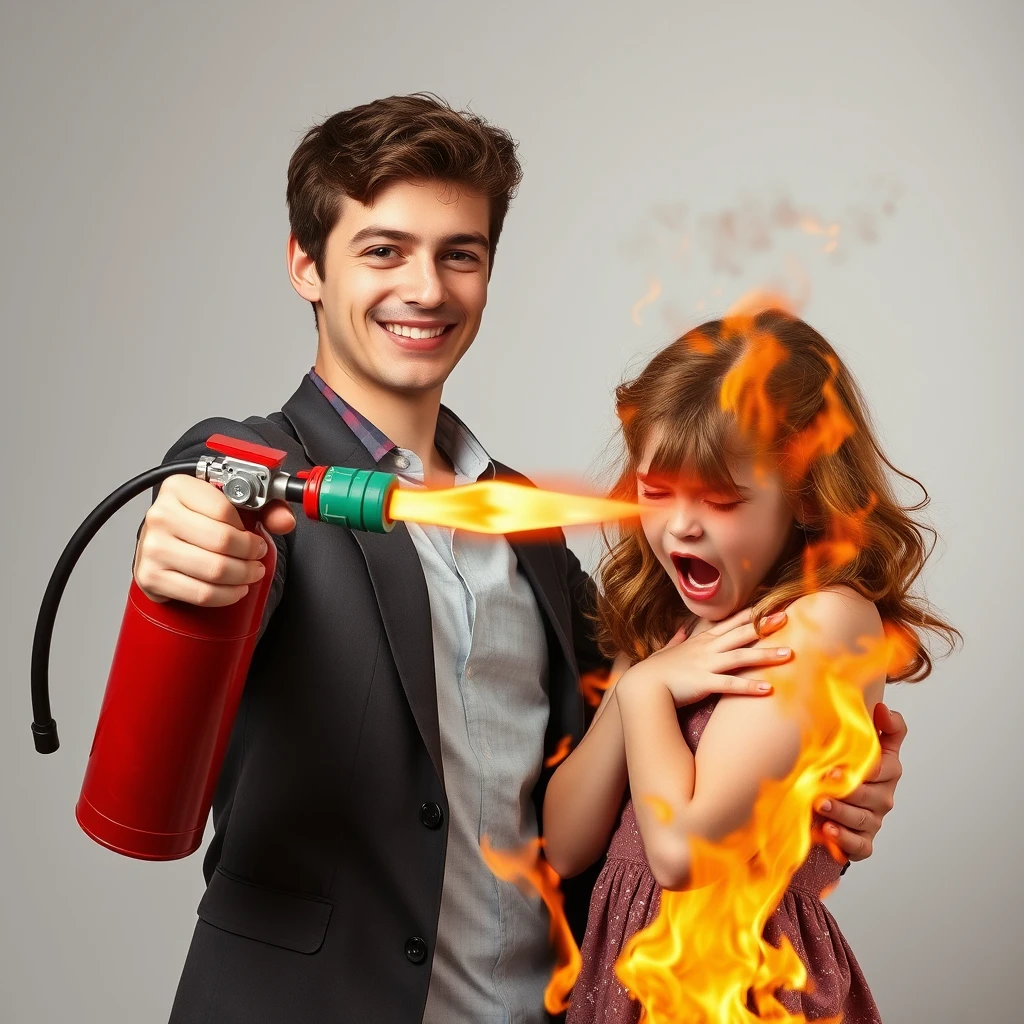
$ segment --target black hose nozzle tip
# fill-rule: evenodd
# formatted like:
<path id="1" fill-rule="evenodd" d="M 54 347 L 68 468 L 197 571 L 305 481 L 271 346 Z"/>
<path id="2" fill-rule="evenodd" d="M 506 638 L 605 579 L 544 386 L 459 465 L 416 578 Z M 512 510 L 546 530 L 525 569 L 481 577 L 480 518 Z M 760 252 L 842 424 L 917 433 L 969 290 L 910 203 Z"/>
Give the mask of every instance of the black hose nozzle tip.
<path id="1" fill-rule="evenodd" d="M 32 722 L 32 732 L 37 752 L 44 754 L 55 752 L 59 747 L 59 742 L 55 720 L 51 719 L 47 724 L 40 726 L 36 722 Z"/>

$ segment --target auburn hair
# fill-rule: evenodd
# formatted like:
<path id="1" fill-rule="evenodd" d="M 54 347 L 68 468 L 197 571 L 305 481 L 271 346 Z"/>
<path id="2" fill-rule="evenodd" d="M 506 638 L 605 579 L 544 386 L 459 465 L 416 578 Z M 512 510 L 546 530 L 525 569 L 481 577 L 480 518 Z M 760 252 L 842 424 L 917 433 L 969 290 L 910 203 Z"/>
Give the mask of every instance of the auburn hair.
<path id="1" fill-rule="evenodd" d="M 935 544 L 935 530 L 914 517 L 930 500 L 921 482 L 895 468 L 880 448 L 857 384 L 830 344 L 804 321 L 780 309 L 716 320 L 692 329 L 657 354 L 637 376 L 616 388 L 616 403 L 623 449 L 612 497 L 637 501 L 637 473 L 650 441 L 657 440 L 649 471 L 673 478 L 683 469 L 722 494 L 737 493 L 728 465 L 735 459 L 754 458 L 757 465 L 776 472 L 797 524 L 789 544 L 752 597 L 756 625 L 810 591 L 846 584 L 875 604 L 888 630 L 897 634 L 911 653 L 889 679 L 917 681 L 931 673 L 932 659 L 923 641 L 923 632 L 941 634 L 951 651 L 961 635 L 911 590 Z M 605 532 L 606 550 L 598 568 L 602 588 L 595 613 L 599 643 L 607 656 L 622 652 L 636 662 L 661 648 L 680 626 L 695 622 L 649 545 L 637 520 Z M 894 495 L 892 474 L 918 485 L 923 497 L 915 505 L 903 506 Z"/>

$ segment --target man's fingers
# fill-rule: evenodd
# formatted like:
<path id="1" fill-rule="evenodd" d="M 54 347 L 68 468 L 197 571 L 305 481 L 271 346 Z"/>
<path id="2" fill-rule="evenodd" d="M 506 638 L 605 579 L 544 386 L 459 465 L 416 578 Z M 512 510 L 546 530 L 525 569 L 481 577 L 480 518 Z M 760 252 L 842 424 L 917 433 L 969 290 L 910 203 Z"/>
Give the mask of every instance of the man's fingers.
<path id="1" fill-rule="evenodd" d="M 875 706 L 873 715 L 874 723 L 880 734 L 880 743 L 883 751 L 898 755 L 901 746 L 907 734 L 907 728 L 904 718 L 900 713 L 893 711 L 881 702 Z"/>
<path id="2" fill-rule="evenodd" d="M 227 586 L 208 583 L 171 570 L 166 570 L 158 574 L 154 584 L 160 588 L 157 594 L 151 594 L 140 580 L 139 585 L 149 597 L 159 603 L 167 599 L 179 600 L 188 604 L 203 607 L 221 607 L 233 604 L 242 599 L 248 591 L 248 586 Z"/>
<path id="3" fill-rule="evenodd" d="M 275 500 L 268 503 L 261 516 L 261 522 L 269 533 L 280 535 L 288 533 L 295 528 L 296 524 L 295 514 L 288 504 L 282 501 Z"/>
<path id="4" fill-rule="evenodd" d="M 154 551 L 154 557 L 159 558 L 165 568 L 201 582 L 227 587 L 244 586 L 254 583 L 264 576 L 264 567 L 260 561 L 232 557 L 172 538 L 167 538 L 161 543 L 159 555 Z"/>
<path id="5" fill-rule="evenodd" d="M 881 826 L 881 817 L 858 803 L 836 800 L 826 800 L 818 809 L 819 813 L 830 821 L 857 833 L 863 833 L 872 838 L 879 830 Z"/>
<path id="6" fill-rule="evenodd" d="M 174 474 L 162 483 L 154 508 L 162 504 L 161 499 L 174 498 L 181 505 L 192 511 L 241 529 L 242 525 L 238 510 L 224 495 L 220 489 L 205 481 L 182 474 Z"/>
<path id="7" fill-rule="evenodd" d="M 231 513 L 237 521 L 237 526 L 232 523 L 182 505 L 162 511 L 154 506 L 146 516 L 158 529 L 157 538 L 168 540 L 172 538 L 208 551 L 228 557 L 253 560 L 261 557 L 265 550 L 266 541 L 254 533 L 247 532 L 243 527 L 235 509 L 231 506 Z M 154 549 L 154 554 L 159 558 L 159 551 Z"/>
<path id="8" fill-rule="evenodd" d="M 839 847 L 851 861 L 861 861 L 870 856 L 872 851 L 872 843 L 871 839 L 862 834 L 844 827 L 829 823 L 824 826 L 824 831 Z"/>

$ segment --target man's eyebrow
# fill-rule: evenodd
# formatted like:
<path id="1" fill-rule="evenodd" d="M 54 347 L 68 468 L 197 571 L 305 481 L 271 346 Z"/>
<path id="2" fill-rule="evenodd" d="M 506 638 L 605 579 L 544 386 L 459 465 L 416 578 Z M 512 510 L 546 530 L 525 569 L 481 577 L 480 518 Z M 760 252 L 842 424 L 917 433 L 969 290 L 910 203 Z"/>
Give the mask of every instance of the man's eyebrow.
<path id="1" fill-rule="evenodd" d="M 419 237 L 409 232 L 399 230 L 376 225 L 372 225 L 358 231 L 350 240 L 350 244 L 355 245 L 373 238 L 378 238 L 387 240 L 414 244 L 420 241 Z M 486 236 L 477 232 L 468 232 L 446 236 L 440 240 L 442 246 L 463 245 L 478 245 L 489 252 L 489 242 Z"/>

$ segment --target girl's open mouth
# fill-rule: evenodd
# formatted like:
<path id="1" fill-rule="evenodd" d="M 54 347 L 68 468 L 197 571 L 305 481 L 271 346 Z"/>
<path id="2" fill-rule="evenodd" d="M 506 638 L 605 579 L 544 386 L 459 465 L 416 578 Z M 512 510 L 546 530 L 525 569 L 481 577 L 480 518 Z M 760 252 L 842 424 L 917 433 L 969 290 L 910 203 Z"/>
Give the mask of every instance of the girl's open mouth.
<path id="1" fill-rule="evenodd" d="M 707 601 L 715 596 L 721 583 L 721 571 L 707 562 L 694 556 L 686 555 L 673 555 L 672 560 L 677 572 L 680 588 L 686 597 L 695 601 Z"/>

